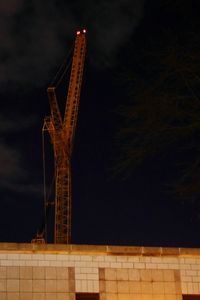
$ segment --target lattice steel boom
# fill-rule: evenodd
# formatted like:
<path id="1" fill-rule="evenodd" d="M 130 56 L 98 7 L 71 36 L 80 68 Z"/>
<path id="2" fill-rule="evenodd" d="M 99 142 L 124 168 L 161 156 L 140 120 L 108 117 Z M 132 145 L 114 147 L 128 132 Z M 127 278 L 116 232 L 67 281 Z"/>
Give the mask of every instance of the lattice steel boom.
<path id="1" fill-rule="evenodd" d="M 55 87 L 50 86 L 47 90 L 50 103 L 51 115 L 45 118 L 44 123 L 43 130 L 47 130 L 49 133 L 53 147 L 55 164 L 55 176 L 56 180 L 55 187 L 55 206 L 54 239 L 54 243 L 65 243 L 67 244 L 71 242 L 71 206 L 72 202 L 71 181 L 71 158 L 73 146 L 73 142 L 78 113 L 79 101 L 80 96 L 86 47 L 86 43 L 85 30 L 82 31 L 78 31 L 76 36 L 73 56 L 71 72 L 64 116 L 64 121 L 62 118 L 57 101 Z"/>

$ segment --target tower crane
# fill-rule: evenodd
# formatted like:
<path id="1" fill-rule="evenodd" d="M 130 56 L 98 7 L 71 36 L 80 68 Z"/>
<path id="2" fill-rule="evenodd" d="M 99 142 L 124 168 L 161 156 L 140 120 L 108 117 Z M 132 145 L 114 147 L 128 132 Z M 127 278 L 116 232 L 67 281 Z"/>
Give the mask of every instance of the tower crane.
<path id="1" fill-rule="evenodd" d="M 51 115 L 44 119 L 43 131 L 48 131 L 53 148 L 55 167 L 55 203 L 54 201 L 55 209 L 54 234 L 54 243 L 62 243 L 69 244 L 71 241 L 71 224 L 72 214 L 71 210 L 72 204 L 71 170 L 71 158 L 72 154 L 74 137 L 77 120 L 78 111 L 82 80 L 86 47 L 86 30 L 77 31 L 73 55 L 71 71 L 65 109 L 64 117 L 62 118 L 58 105 L 55 86 L 48 87 L 47 91 L 50 104 Z"/>

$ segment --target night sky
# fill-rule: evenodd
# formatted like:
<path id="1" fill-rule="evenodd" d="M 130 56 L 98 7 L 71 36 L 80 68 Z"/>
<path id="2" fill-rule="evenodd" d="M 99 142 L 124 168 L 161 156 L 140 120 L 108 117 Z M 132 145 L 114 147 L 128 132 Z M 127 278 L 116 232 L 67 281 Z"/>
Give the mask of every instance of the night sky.
<path id="1" fill-rule="evenodd" d="M 112 173 L 113 166 L 118 159 L 118 150 L 116 144 L 116 134 L 122 124 L 117 112 L 120 105 L 128 103 L 130 96 L 129 90 L 123 80 L 125 74 L 134 69 L 134 61 L 139 53 L 148 48 L 148 43 L 160 43 L 163 37 L 163 33 L 176 31 L 175 35 L 181 35 L 184 42 L 188 42 L 184 35 L 187 30 L 194 30 L 193 24 L 197 24 L 200 6 L 197 1 L 145 0 L 70 1 L 4 0 L 0 2 L 0 95 L 1 99 L 0 126 L 0 242 L 30 242 L 36 233 L 42 221 L 43 205 L 42 128 L 44 118 L 50 111 L 46 90 L 73 45 L 76 29 L 87 28 L 87 50 L 72 163 L 73 193 L 72 243 L 157 246 L 200 247 L 199 234 L 200 222 L 196 216 L 196 206 L 191 202 L 183 202 L 168 191 L 167 184 L 170 178 L 177 174 L 173 167 L 177 157 L 172 155 L 164 158 L 157 157 L 152 160 L 147 160 L 142 164 L 127 178 L 121 174 L 116 177 Z M 62 82 L 58 101 L 62 112 L 67 90 L 67 82 Z M 49 170 L 53 164 L 49 144 L 46 148 Z M 49 241 L 52 241 L 49 233 Z"/>

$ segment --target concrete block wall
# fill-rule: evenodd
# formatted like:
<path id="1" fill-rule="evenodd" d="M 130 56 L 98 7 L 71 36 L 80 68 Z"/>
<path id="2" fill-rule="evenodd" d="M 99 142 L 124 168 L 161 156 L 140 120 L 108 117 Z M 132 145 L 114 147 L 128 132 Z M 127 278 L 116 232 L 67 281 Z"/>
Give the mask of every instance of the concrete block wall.
<path id="1" fill-rule="evenodd" d="M 23 244 L 14 244 L 0 243 L 0 300 L 75 300 L 75 293 L 100 293 L 100 300 L 181 300 L 183 294 L 188 295 L 196 295 L 200 294 L 200 249 L 160 248 L 102 246 L 82 245 L 45 245 Z"/>
<path id="2" fill-rule="evenodd" d="M 53 300 L 69 300 L 74 299 L 75 287 L 73 269 L 68 268 L 64 267 L 59 267 L 23 266 L 0 266 L 0 300 L 44 300 L 48 299 Z M 73 280 L 69 279 L 73 277 Z"/>
<path id="3" fill-rule="evenodd" d="M 103 296 L 102 299 L 113 300 L 119 300 L 126 299 L 124 300 L 138 299 L 143 300 L 147 299 L 154 300 L 152 299 L 159 300 L 164 299 L 175 300 L 182 299 L 181 287 L 180 282 L 179 272 L 176 270 L 163 270 L 125 269 L 100 269 L 100 281 L 101 291 Z"/>

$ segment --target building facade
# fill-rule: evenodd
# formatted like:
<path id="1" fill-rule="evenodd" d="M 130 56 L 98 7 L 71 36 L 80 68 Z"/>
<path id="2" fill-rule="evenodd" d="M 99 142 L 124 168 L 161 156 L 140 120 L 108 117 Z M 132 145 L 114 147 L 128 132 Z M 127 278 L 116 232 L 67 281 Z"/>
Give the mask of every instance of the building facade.
<path id="1" fill-rule="evenodd" d="M 97 300 L 163 300 L 200 299 L 200 256 L 200 249 L 149 247 L 111 246 L 75 245 L 26 244 L 4 243 L 0 243 L 0 300 L 80 300 L 84 299 Z"/>

